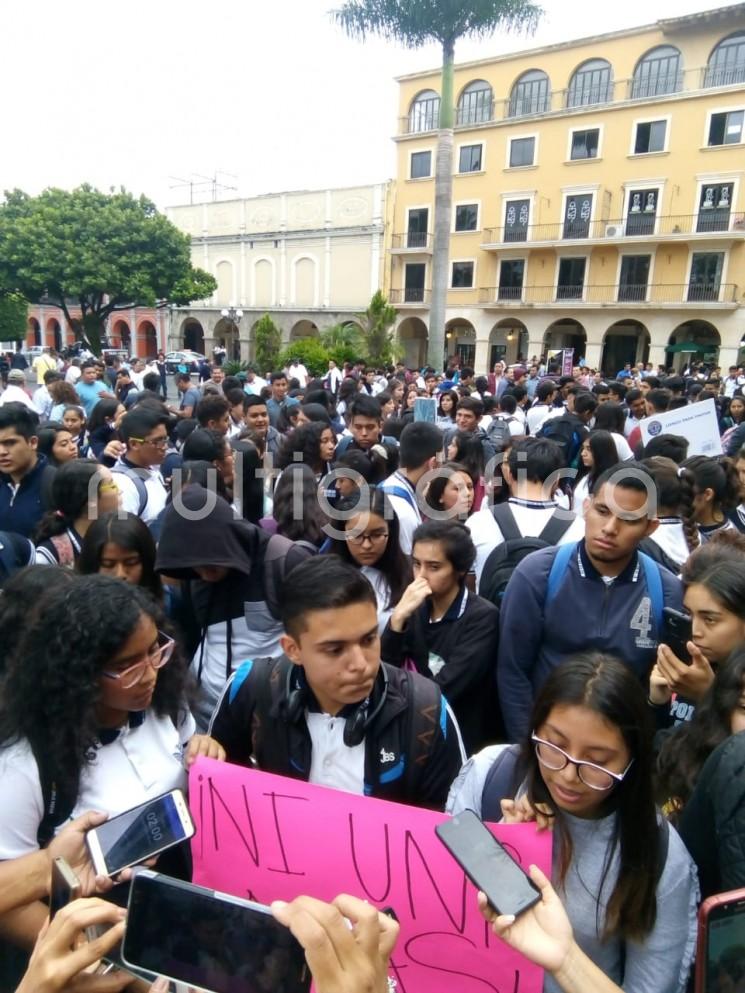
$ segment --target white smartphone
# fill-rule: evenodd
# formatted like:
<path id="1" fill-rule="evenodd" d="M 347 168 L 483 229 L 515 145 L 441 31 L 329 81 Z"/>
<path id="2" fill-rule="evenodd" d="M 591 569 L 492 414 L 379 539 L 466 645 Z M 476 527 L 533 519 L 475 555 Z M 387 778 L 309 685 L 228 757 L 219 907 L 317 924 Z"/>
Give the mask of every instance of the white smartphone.
<path id="1" fill-rule="evenodd" d="M 87 833 L 86 839 L 93 864 L 97 874 L 112 876 L 130 866 L 135 865 L 153 857 L 194 835 L 195 829 L 183 792 L 177 788 L 114 817 Z"/>

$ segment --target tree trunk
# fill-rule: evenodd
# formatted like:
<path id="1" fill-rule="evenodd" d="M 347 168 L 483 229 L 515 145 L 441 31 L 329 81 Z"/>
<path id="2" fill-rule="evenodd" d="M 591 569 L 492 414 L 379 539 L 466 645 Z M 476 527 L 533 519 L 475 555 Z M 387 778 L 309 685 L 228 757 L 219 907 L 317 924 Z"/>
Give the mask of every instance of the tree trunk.
<path id="1" fill-rule="evenodd" d="M 454 42 L 445 42 L 443 46 L 443 56 L 439 129 L 436 160 L 434 226 L 432 265 L 432 283 L 428 346 L 428 364 L 437 371 L 444 369 L 445 331 L 445 317 L 449 279 L 449 248 L 451 220 L 453 135 L 454 113 L 453 100 Z"/>
<path id="2" fill-rule="evenodd" d="M 70 322 L 73 327 L 76 339 L 82 342 L 96 357 L 101 355 L 103 342 L 105 338 L 105 322 L 97 313 L 87 313 L 84 318 L 73 318 Z"/>

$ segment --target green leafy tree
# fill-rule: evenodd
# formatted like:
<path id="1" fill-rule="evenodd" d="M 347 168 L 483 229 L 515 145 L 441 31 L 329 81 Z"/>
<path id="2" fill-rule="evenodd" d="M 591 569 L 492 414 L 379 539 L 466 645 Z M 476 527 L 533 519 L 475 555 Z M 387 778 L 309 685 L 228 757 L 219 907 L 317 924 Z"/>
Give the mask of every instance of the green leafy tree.
<path id="1" fill-rule="evenodd" d="M 391 329 L 397 317 L 395 308 L 389 305 L 382 291 L 378 290 L 373 296 L 365 314 L 361 316 L 364 326 L 364 331 L 368 360 L 371 365 L 382 366 L 390 364 L 394 357 L 394 343 Z"/>
<path id="2" fill-rule="evenodd" d="M 320 340 L 314 337 L 306 337 L 294 340 L 290 346 L 280 353 L 278 360 L 278 368 L 283 368 L 289 365 L 293 359 L 297 359 L 304 364 L 311 376 L 322 376 L 328 369 L 329 353 Z"/>
<path id="3" fill-rule="evenodd" d="M 60 306 L 77 337 L 95 353 L 100 355 L 107 319 L 116 311 L 139 307 L 162 307 L 170 303 L 184 305 L 209 297 L 217 288 L 213 276 L 191 265 L 190 239 L 178 230 L 145 196 L 135 197 L 125 191 L 103 193 L 86 184 L 70 192 L 51 188 L 33 198 L 18 189 L 7 193 L 0 207 L 0 287 L 20 292 L 30 301 Z M 69 307 L 80 308 L 81 317 L 72 316 Z"/>
<path id="4" fill-rule="evenodd" d="M 452 167 L 454 112 L 453 86 L 455 42 L 463 37 L 484 38 L 499 30 L 534 32 L 543 10 L 529 0 L 346 0 L 342 7 L 332 12 L 332 17 L 348 35 L 364 41 L 369 35 L 377 35 L 413 49 L 432 43 L 440 44 L 442 55 L 440 114 L 436 162 L 434 229 L 432 268 L 432 285 L 428 347 L 428 362 L 435 369 L 442 369 L 445 341 L 445 315 L 449 268 L 449 248 L 452 190 Z"/>
<path id="5" fill-rule="evenodd" d="M 281 347 L 281 331 L 275 324 L 269 314 L 264 314 L 257 323 L 255 329 L 255 339 L 256 343 L 255 354 L 255 364 L 261 373 L 270 373 L 278 368 L 277 361 Z"/>
<path id="6" fill-rule="evenodd" d="M 361 329 L 354 323 L 334 325 L 321 331 L 320 338 L 322 343 L 329 351 L 340 348 L 352 351 L 355 355 L 364 355 L 365 347 Z"/>
<path id="7" fill-rule="evenodd" d="M 18 293 L 0 293 L 0 341 L 12 341 L 23 340 L 26 334 L 27 324 L 28 301 Z"/>

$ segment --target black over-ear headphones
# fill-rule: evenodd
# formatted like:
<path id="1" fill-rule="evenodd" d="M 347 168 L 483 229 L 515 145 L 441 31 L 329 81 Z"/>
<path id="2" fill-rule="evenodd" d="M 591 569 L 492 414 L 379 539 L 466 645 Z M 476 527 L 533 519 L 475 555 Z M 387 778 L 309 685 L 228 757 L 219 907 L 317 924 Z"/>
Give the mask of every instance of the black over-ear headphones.
<path id="1" fill-rule="evenodd" d="M 368 729 L 381 711 L 386 701 L 388 690 L 388 678 L 385 666 L 381 664 L 377 678 L 382 678 L 382 687 L 379 700 L 370 713 L 370 705 L 372 694 L 359 703 L 354 711 L 346 719 L 343 737 L 344 744 L 348 747 L 355 747 L 363 742 Z M 299 667 L 293 665 L 287 673 L 285 715 L 287 720 L 294 724 L 302 720 L 311 695 L 303 674 L 297 671 Z"/>

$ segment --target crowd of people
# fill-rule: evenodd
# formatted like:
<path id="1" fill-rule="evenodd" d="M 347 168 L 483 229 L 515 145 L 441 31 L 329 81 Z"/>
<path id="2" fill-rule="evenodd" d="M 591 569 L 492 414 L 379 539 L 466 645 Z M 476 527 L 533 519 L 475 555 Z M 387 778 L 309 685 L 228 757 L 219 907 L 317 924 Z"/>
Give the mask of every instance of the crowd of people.
<path id="1" fill-rule="evenodd" d="M 581 365 L 566 375 L 548 358 L 482 375 L 453 361 L 444 372 L 348 363 L 313 379 L 299 360 L 262 378 L 252 369 L 231 377 L 217 361 L 197 379 L 186 370 L 175 375 L 176 403 L 158 367 L 88 358 L 64 363 L 48 353 L 34 368 L 36 390 L 9 360 L 0 401 L 0 786 L 0 929 L 6 964 L 2 993 L 62 990 L 120 939 L 127 885 L 96 878 L 87 860 L 83 835 L 97 822 L 186 783 L 188 767 L 202 755 L 362 795 L 454 814 L 470 808 L 488 821 L 529 822 L 552 832 L 553 877 L 531 870 L 542 902 L 516 920 L 497 916 L 480 896 L 479 907 L 498 935 L 546 969 L 546 992 L 684 993 L 695 955 L 697 909 L 702 897 L 745 886 L 745 452 L 745 373 L 740 369 L 625 367 L 613 379 Z M 396 923 L 349 896 L 325 905 L 310 894 L 273 911 L 303 944 L 320 993 L 384 990 Z M 723 455 L 689 454 L 686 437 L 662 433 L 643 443 L 644 418 L 708 399 L 714 400 Z M 79 873 L 85 895 L 47 924 L 50 859 L 62 853 Z M 188 880 L 192 868 L 187 845 L 160 855 L 157 870 Z M 122 990 L 133 978 L 117 972 L 85 976 L 86 991 Z M 91 921 L 112 925 L 106 936 L 80 947 L 72 939 Z M 688 625 L 683 642 L 672 640 L 670 616 Z"/>

